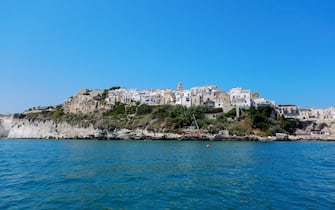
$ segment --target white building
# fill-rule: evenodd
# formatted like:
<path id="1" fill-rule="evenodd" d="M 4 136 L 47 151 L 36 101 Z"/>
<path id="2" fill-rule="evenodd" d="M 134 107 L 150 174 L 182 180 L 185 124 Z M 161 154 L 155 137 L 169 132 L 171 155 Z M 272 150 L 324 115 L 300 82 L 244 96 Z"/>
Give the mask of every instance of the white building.
<path id="1" fill-rule="evenodd" d="M 261 106 L 273 106 L 275 105 L 274 101 L 271 101 L 264 98 L 254 98 L 256 99 L 252 99 L 252 105 L 256 107 Z"/>
<path id="2" fill-rule="evenodd" d="M 229 91 L 230 96 L 230 99 L 231 103 L 233 106 L 244 107 L 250 107 L 251 105 L 251 91 L 249 90 L 245 90 L 241 88 L 234 88 Z"/>
<path id="3" fill-rule="evenodd" d="M 165 89 L 167 90 L 162 91 L 162 95 L 160 103 L 160 105 L 170 104 L 168 105 L 175 105 L 176 99 L 175 95 L 173 91 L 169 89 Z"/>
<path id="4" fill-rule="evenodd" d="M 199 95 L 197 94 L 213 93 L 221 90 L 216 86 L 212 85 L 208 85 L 210 86 L 204 86 L 194 87 L 190 89 L 192 96 Z"/>
<path id="5" fill-rule="evenodd" d="M 227 93 L 223 91 L 218 91 L 214 93 L 215 108 L 222 108 L 226 107 L 231 106 L 230 99 L 230 95 Z"/>
<path id="6" fill-rule="evenodd" d="M 295 105 L 279 105 L 276 107 L 278 112 L 280 113 L 278 114 L 284 115 L 286 117 L 298 118 L 299 116 L 299 107 Z"/>
<path id="7" fill-rule="evenodd" d="M 163 95 L 163 91 L 161 90 L 151 90 L 149 94 L 150 100 L 149 105 L 160 105 L 160 103 L 162 99 Z"/>
<path id="8" fill-rule="evenodd" d="M 299 111 L 299 117 L 300 119 L 305 120 L 305 119 L 307 120 L 313 118 L 315 118 L 315 116 L 313 116 L 313 113 L 311 108 L 300 108 Z"/>
<path id="9" fill-rule="evenodd" d="M 109 104 L 124 103 L 124 96 L 125 96 L 127 91 L 129 90 L 125 89 L 115 89 L 117 90 L 112 90 L 108 91 L 108 97 L 106 99 L 107 103 Z"/>
<path id="10" fill-rule="evenodd" d="M 177 90 L 165 89 L 138 90 L 134 89 L 117 89 L 108 91 L 108 96 L 106 100 L 108 104 L 114 104 L 118 102 L 126 104 L 144 103 L 150 105 L 162 105 L 167 104 L 188 106 L 186 107 L 203 105 L 208 107 L 223 108 L 239 107 L 262 106 L 268 105 L 273 107 L 274 102 L 259 97 L 259 93 L 251 93 L 251 91 L 240 88 L 232 88 L 229 93 L 222 91 L 216 86 L 212 85 L 208 86 L 204 86 L 194 87 L 188 90 L 183 89 L 182 83 L 178 83 Z"/>
<path id="11" fill-rule="evenodd" d="M 328 121 L 333 120 L 334 113 L 332 109 L 333 108 L 328 108 L 326 109 L 312 109 L 312 113 L 314 117 L 315 115 L 315 119 L 319 120 L 323 120 Z"/>
<path id="12" fill-rule="evenodd" d="M 177 105 L 181 105 L 189 107 L 192 106 L 192 102 L 191 91 L 189 90 L 184 90 L 182 91 L 176 91 L 175 94 L 175 104 Z"/>

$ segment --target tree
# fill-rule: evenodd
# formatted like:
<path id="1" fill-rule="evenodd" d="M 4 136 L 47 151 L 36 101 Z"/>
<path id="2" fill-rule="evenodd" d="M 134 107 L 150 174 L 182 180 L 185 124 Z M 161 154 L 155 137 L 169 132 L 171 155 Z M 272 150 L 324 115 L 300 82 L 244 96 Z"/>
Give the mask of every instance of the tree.
<path id="1" fill-rule="evenodd" d="M 122 88 L 119 86 L 114 86 L 109 89 L 110 90 L 116 90 Z"/>

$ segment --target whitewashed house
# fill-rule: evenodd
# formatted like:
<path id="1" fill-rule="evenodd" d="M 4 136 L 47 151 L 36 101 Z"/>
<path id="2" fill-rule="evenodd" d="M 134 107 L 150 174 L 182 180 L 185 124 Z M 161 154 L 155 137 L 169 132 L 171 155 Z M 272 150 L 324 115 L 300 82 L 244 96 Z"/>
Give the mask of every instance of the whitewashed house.
<path id="1" fill-rule="evenodd" d="M 290 117 L 295 118 L 299 117 L 299 107 L 295 105 L 290 105 L 291 104 L 287 105 L 278 105 L 276 108 L 279 114 L 284 115 L 286 117 Z"/>
<path id="2" fill-rule="evenodd" d="M 227 93 L 222 91 L 218 91 L 214 93 L 215 108 L 222 108 L 227 107 L 229 106 L 230 108 L 230 95 Z"/>
<path id="3" fill-rule="evenodd" d="M 254 98 L 256 99 L 252 99 L 252 105 L 256 107 L 261 106 L 273 106 L 275 105 L 274 101 L 271 101 L 264 98 Z"/>
<path id="4" fill-rule="evenodd" d="M 311 108 L 300 108 L 299 111 L 299 118 L 303 120 L 307 120 L 313 118 L 315 118 L 315 116 L 313 116 L 313 113 Z"/>
<path id="5" fill-rule="evenodd" d="M 150 94 L 150 101 L 149 105 L 159 105 L 161 101 L 162 97 L 162 91 L 160 90 L 151 90 L 149 96 Z"/>
<path id="6" fill-rule="evenodd" d="M 237 87 L 239 88 L 235 88 L 231 89 L 229 93 L 230 97 L 231 104 L 234 106 L 241 107 L 250 107 L 251 105 L 251 91 L 249 90 L 245 90 L 241 88 Z"/>
<path id="7" fill-rule="evenodd" d="M 171 105 L 175 105 L 176 99 L 174 92 L 171 90 L 167 89 L 168 90 L 164 90 L 162 93 L 161 102 L 160 100 L 160 105 L 164 105 L 167 104 Z"/>
<path id="8" fill-rule="evenodd" d="M 106 102 L 109 104 L 124 103 L 124 95 L 126 94 L 127 90 L 125 89 L 115 89 L 117 90 L 112 90 L 108 91 L 108 95 L 106 99 Z"/>
<path id="9" fill-rule="evenodd" d="M 189 90 L 184 90 L 182 91 L 176 91 L 175 94 L 175 99 L 176 97 L 175 104 L 177 105 L 181 105 L 189 107 L 192 106 L 192 102 L 191 91 Z"/>

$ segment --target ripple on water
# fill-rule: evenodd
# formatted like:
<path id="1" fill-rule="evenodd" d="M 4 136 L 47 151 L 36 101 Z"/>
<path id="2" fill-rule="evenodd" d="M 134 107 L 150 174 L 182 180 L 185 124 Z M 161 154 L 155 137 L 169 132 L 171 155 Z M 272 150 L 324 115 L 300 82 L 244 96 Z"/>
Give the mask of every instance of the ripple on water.
<path id="1" fill-rule="evenodd" d="M 27 209 L 31 208 L 42 209 L 179 209 L 304 209 L 332 209 L 335 205 L 335 144 L 324 142 L 275 142 L 269 143 L 247 142 L 211 142 L 211 149 L 205 148 L 206 142 L 122 141 L 53 141 L 16 140 L 12 141 L 2 141 L 0 145 L 0 209 Z"/>

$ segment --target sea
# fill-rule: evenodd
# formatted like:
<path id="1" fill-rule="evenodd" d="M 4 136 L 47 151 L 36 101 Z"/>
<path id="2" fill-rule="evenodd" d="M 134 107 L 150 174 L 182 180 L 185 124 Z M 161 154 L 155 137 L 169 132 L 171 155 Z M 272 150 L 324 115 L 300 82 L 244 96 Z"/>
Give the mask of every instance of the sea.
<path id="1" fill-rule="evenodd" d="M 0 209 L 164 209 L 335 209 L 335 142 L 306 141 L 288 142 L 187 141 L 163 141 L 129 140 L 115 141 L 93 140 L 0 140 Z"/>

